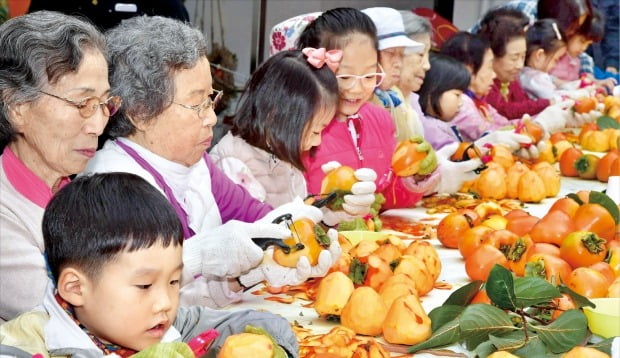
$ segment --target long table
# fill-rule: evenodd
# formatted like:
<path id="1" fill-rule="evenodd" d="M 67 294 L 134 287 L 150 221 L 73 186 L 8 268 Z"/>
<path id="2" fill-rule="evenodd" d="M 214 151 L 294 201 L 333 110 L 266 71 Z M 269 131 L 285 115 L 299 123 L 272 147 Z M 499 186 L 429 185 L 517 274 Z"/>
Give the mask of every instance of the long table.
<path id="1" fill-rule="evenodd" d="M 287 304 L 264 300 L 266 296 L 250 294 L 253 289 L 245 293 L 243 302 L 227 307 L 233 310 L 250 308 L 268 311 L 282 316 L 291 322 L 296 322 L 306 328 L 310 329 L 315 333 L 325 333 L 337 324 L 318 317 L 313 308 L 307 308 L 302 306 L 306 301 L 295 300 L 292 304 Z M 452 287 L 451 289 L 434 289 L 425 296 L 421 297 L 422 304 L 427 313 L 442 304 L 453 291 L 470 282 L 464 268 L 464 262 L 458 250 L 445 248 L 434 238 L 431 242 L 439 254 L 442 264 L 442 270 L 438 280 L 449 283 Z M 600 191 L 606 189 L 606 184 L 596 181 L 562 177 L 560 194 L 555 198 L 546 199 L 537 204 L 526 204 L 524 209 L 534 215 L 540 217 L 544 216 L 552 204 L 559 198 L 571 193 L 586 189 Z M 425 223 L 428 223 L 429 216 L 439 221 L 445 214 L 428 215 L 423 207 L 410 209 L 396 209 L 385 211 L 384 215 L 393 215 L 410 219 L 425 219 Z M 455 352 L 469 355 L 464 347 L 455 345 L 447 348 Z M 415 357 L 437 357 L 437 355 L 425 354 L 416 354 Z"/>

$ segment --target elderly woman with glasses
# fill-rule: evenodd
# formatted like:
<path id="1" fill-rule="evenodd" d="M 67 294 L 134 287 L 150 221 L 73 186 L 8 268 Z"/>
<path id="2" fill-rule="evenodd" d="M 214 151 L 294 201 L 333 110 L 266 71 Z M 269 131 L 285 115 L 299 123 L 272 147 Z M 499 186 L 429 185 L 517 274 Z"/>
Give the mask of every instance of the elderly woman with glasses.
<path id="1" fill-rule="evenodd" d="M 48 282 L 41 225 L 44 209 L 54 193 L 70 181 L 69 177 L 83 170 L 97 148 L 97 138 L 102 133 L 110 115 L 114 114 L 121 105 L 120 97 L 110 95 L 105 39 L 95 27 L 76 18 L 52 12 L 37 12 L 9 20 L 0 27 L 0 42 L 2 46 L 0 53 L 0 146 L 2 150 L 0 172 L 0 322 L 5 321 L 41 303 Z"/>
<path id="2" fill-rule="evenodd" d="M 212 88 L 212 78 L 205 39 L 200 31 L 176 20 L 160 17 L 135 17 L 106 32 L 110 55 L 110 80 L 113 94 L 121 96 L 124 100 L 123 106 L 106 131 L 112 136 L 90 162 L 85 172 L 129 172 L 139 175 L 161 191 L 173 205 L 183 225 L 185 240 L 183 251 L 184 270 L 180 301 L 184 305 L 196 304 L 218 307 L 240 300 L 244 288 L 265 281 L 274 286 L 298 284 L 310 277 L 324 275 L 340 253 L 336 233 L 332 233 L 331 251 L 323 250 L 316 265 L 312 267 L 307 259 L 302 258 L 294 269 L 277 265 L 270 257 L 271 247 L 265 252 L 251 239 L 266 238 L 281 239 L 291 235 L 289 228 L 271 223 L 283 214 L 292 214 L 292 218 L 307 217 L 318 223 L 322 218 L 321 210 L 303 204 L 301 200 L 285 204 L 272 211 L 272 207 L 253 198 L 245 189 L 234 183 L 216 167 L 206 151 L 210 147 L 216 118 L 214 107 L 221 94 Z"/>

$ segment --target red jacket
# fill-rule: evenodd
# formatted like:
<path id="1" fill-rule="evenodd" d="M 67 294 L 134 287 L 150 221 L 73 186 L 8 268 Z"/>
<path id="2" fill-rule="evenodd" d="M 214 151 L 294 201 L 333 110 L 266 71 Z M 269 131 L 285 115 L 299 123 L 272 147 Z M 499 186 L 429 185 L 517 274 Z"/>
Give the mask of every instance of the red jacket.
<path id="1" fill-rule="evenodd" d="M 505 98 L 500 92 L 501 82 L 496 78 L 490 92 L 485 99 L 490 104 L 501 114 L 508 119 L 520 119 L 525 114 L 529 114 L 530 116 L 534 116 L 550 105 L 550 101 L 547 99 L 531 99 L 522 88 L 518 79 L 510 83 L 508 87 L 508 93 Z"/>
<path id="2" fill-rule="evenodd" d="M 383 193 L 387 200 L 382 209 L 413 207 L 422 197 L 424 193 L 415 193 L 406 188 L 403 183 L 404 178 L 398 177 L 391 170 L 391 157 L 397 143 L 396 139 L 394 122 L 387 111 L 370 103 L 365 103 L 360 109 L 358 113 L 361 119 L 361 127 L 359 145 L 360 154 L 359 156 L 348 128 L 347 123 L 333 119 L 323 131 L 321 144 L 315 148 L 314 155 L 308 155 L 304 156 L 305 174 L 309 193 L 319 194 L 322 180 L 324 176 L 320 166 L 331 161 L 337 161 L 354 169 L 365 168 L 372 168 L 377 174 L 377 193 Z"/>

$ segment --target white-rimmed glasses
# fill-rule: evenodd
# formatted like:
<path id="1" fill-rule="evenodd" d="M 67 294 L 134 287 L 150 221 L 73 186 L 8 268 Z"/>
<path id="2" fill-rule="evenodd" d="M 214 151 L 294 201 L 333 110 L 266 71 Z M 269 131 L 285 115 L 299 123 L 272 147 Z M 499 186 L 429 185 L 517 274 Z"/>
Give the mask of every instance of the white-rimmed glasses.
<path id="1" fill-rule="evenodd" d="M 104 115 L 108 117 L 113 115 L 118 112 L 122 104 L 122 99 L 118 96 L 112 96 L 103 101 L 98 96 L 91 96 L 78 100 L 74 100 L 59 96 L 43 91 L 38 91 L 41 93 L 64 101 L 67 103 L 76 107 L 83 118 L 88 118 L 95 114 L 98 108 L 101 107 Z"/>
<path id="2" fill-rule="evenodd" d="M 204 101 L 197 105 L 187 105 L 175 102 L 173 103 L 188 109 L 195 110 L 198 114 L 199 118 L 205 118 L 207 114 L 207 110 L 210 108 L 214 110 L 217 105 L 221 99 L 223 95 L 223 91 L 217 90 L 213 90 L 213 93 L 208 96 Z"/>
<path id="3" fill-rule="evenodd" d="M 370 73 L 362 75 L 341 74 L 336 76 L 340 88 L 346 90 L 350 89 L 354 87 L 356 82 L 359 81 L 363 87 L 368 88 L 373 88 L 379 86 L 382 82 L 385 76 L 385 73 L 380 65 L 378 65 L 380 72 Z"/>

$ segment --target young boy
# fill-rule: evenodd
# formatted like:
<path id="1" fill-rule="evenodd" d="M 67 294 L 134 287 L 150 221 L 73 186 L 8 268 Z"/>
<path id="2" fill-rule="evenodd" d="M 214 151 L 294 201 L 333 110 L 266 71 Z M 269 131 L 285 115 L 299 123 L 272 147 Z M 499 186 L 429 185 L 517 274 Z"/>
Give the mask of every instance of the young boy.
<path id="1" fill-rule="evenodd" d="M 220 333 L 207 355 L 215 356 L 228 335 L 243 332 L 245 325 L 249 324 L 266 329 L 290 356 L 298 356 L 298 344 L 287 320 L 273 314 L 248 310 L 233 312 L 211 310 L 204 307 L 179 307 L 179 285 L 183 268 L 182 257 L 183 234 L 180 222 L 169 202 L 158 190 L 138 176 L 124 173 L 109 173 L 80 177 L 57 193 L 46 208 L 42 224 L 47 260 L 54 285 L 50 283 L 42 306 L 0 326 L 0 353 L 26 357 L 39 353 L 45 356 L 73 356 L 98 357 L 115 353 L 123 358 L 161 342 L 180 341 L 187 342 L 211 327 Z"/>

